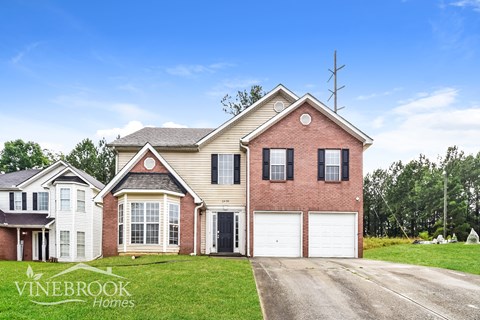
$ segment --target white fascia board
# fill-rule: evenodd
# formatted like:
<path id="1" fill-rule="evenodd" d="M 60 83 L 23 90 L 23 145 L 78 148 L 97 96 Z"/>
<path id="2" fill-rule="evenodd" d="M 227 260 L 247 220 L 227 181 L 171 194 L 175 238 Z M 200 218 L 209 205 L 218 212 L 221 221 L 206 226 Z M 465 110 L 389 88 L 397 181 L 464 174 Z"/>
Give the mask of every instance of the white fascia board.
<path id="1" fill-rule="evenodd" d="M 103 203 L 103 197 L 122 179 L 145 154 L 150 151 L 159 159 L 162 164 L 182 185 L 194 198 L 195 203 L 200 203 L 203 201 L 201 199 L 188 185 L 176 172 L 160 154 L 153 147 L 150 143 L 146 143 L 142 148 L 120 171 L 97 195 L 93 200 L 97 203 Z"/>
<path id="2" fill-rule="evenodd" d="M 98 189 L 90 183 L 74 170 L 71 166 L 67 166 L 67 167 L 51 178 L 42 184 L 43 189 L 44 188 L 47 188 L 49 183 L 50 183 L 57 178 L 63 175 L 64 173 L 69 172 L 73 173 L 74 175 L 78 177 L 87 184 L 90 188 L 99 190 Z M 69 183 L 76 183 L 74 182 L 66 182 Z M 60 183 L 64 183 L 63 181 Z"/>
<path id="3" fill-rule="evenodd" d="M 179 197 L 183 197 L 186 195 L 185 194 L 162 189 L 158 190 L 140 189 L 122 189 L 114 194 L 115 197 L 122 196 L 120 195 L 127 194 L 155 194 L 165 194 Z"/>
<path id="4" fill-rule="evenodd" d="M 218 134 L 233 123 L 244 117 L 251 112 L 261 105 L 271 97 L 277 93 L 282 91 L 293 99 L 298 101 L 298 96 L 282 85 L 280 84 L 272 90 L 252 105 L 239 114 L 233 117 L 229 120 L 224 123 L 219 127 L 200 140 L 196 145 L 199 147 L 205 143 Z"/>
<path id="5" fill-rule="evenodd" d="M 36 174 L 18 185 L 18 188 L 23 188 L 27 185 L 38 179 L 51 171 L 56 168 L 60 165 L 62 165 L 66 167 L 68 167 L 68 165 L 64 162 L 61 160 L 58 161 L 46 168 Z"/>
<path id="6" fill-rule="evenodd" d="M 252 140 L 276 123 L 285 117 L 293 111 L 304 103 L 309 101 L 312 106 L 346 131 L 351 134 L 363 143 L 364 146 L 369 145 L 373 143 L 372 139 L 357 128 L 341 117 L 319 101 L 309 94 L 306 94 L 289 107 L 284 110 L 253 131 L 245 137 L 241 139 L 241 143 L 247 145 Z"/>

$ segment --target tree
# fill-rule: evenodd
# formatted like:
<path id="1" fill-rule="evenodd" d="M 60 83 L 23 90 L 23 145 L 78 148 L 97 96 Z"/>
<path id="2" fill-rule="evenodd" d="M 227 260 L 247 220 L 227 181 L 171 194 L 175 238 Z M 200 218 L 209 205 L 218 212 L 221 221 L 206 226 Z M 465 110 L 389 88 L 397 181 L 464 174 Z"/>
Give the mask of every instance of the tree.
<path id="1" fill-rule="evenodd" d="M 4 148 L 0 153 L 0 171 L 8 172 L 36 168 L 43 168 L 49 165 L 50 163 L 49 159 L 41 148 L 39 144 L 31 141 L 25 142 L 18 138 L 17 140 L 5 142 Z"/>
<path id="2" fill-rule="evenodd" d="M 78 143 L 75 147 L 65 158 L 71 165 L 86 172 L 101 182 L 106 183 L 110 181 L 114 176 L 115 164 L 115 157 L 113 151 L 107 147 L 105 138 L 99 141 L 97 148 L 92 140 L 87 138 Z"/>
<path id="3" fill-rule="evenodd" d="M 250 91 L 245 90 L 241 91 L 238 91 L 234 102 L 231 100 L 233 99 L 228 93 L 222 98 L 221 102 L 224 107 L 223 111 L 234 116 L 238 115 L 240 113 L 249 107 L 264 96 L 266 94 L 263 90 L 262 86 L 258 85 L 253 85 L 250 89 Z"/>

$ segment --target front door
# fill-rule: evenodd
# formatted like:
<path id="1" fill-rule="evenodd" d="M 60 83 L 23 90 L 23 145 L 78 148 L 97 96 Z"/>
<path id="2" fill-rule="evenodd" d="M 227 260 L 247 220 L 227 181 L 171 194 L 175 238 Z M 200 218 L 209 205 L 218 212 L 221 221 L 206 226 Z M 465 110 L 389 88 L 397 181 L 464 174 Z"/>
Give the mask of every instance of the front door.
<path id="1" fill-rule="evenodd" d="M 43 241 L 42 232 L 38 232 L 37 235 L 37 244 L 38 260 L 42 261 L 43 256 L 42 255 L 42 245 Z M 45 235 L 46 243 L 46 247 L 45 252 L 46 250 L 46 256 L 45 260 L 48 260 L 49 258 L 49 241 L 48 232 L 46 232 Z"/>
<path id="2" fill-rule="evenodd" d="M 234 214 L 231 212 L 218 212 L 218 253 L 225 252 L 233 252 L 234 228 L 233 229 Z"/>

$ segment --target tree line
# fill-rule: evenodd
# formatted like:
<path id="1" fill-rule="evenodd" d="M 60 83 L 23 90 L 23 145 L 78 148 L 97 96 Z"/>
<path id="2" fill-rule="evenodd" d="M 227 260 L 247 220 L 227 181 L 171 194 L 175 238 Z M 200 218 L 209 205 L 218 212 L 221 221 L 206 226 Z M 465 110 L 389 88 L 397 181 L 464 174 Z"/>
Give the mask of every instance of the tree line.
<path id="1" fill-rule="evenodd" d="M 0 152 L 0 171 L 7 173 L 22 170 L 36 168 L 42 169 L 59 160 L 67 162 L 73 166 L 86 172 L 104 184 L 108 183 L 113 177 L 115 173 L 115 156 L 113 151 L 107 147 L 107 142 L 105 138 L 101 139 L 96 146 L 93 141 L 87 138 L 78 143 L 68 154 L 56 153 L 47 149 L 42 149 L 38 143 L 30 141 L 26 142 L 20 139 L 5 142 L 4 147 Z"/>
<path id="2" fill-rule="evenodd" d="M 446 234 L 452 236 L 454 232 L 459 240 L 466 240 L 471 227 L 480 230 L 480 152 L 476 155 L 467 155 L 456 146 L 448 148 L 444 158 L 440 158 L 433 162 L 423 155 L 405 164 L 400 161 L 393 163 L 387 170 L 378 169 L 364 176 L 364 236 L 385 236 L 394 237 L 407 235 L 413 237 L 429 235 L 435 237 L 443 233 L 444 217 L 444 197 L 445 175 L 447 180 L 447 207 Z"/>

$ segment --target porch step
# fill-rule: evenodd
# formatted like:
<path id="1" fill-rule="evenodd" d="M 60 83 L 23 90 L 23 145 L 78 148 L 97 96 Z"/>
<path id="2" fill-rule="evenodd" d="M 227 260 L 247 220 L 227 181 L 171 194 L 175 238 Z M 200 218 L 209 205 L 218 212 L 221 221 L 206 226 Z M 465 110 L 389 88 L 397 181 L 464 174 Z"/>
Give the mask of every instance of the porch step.
<path id="1" fill-rule="evenodd" d="M 216 257 L 243 257 L 245 256 L 239 253 L 235 253 L 227 252 L 225 253 L 210 253 L 209 256 Z"/>

